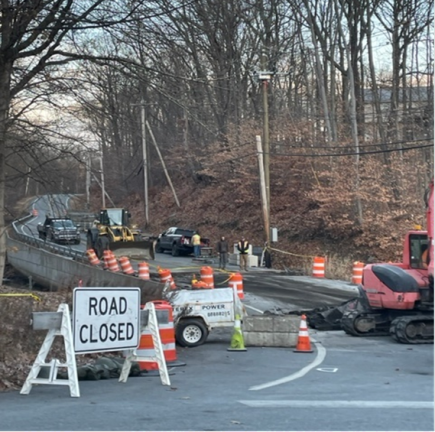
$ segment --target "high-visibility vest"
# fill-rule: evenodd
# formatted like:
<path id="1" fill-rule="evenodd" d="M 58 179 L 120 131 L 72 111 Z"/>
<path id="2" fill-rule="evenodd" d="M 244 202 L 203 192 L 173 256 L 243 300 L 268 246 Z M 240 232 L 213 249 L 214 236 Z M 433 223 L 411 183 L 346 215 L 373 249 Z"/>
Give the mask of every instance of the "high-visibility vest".
<path id="1" fill-rule="evenodd" d="M 195 246 L 200 245 L 200 236 L 197 234 L 196 234 L 192 236 L 192 244 Z"/>
<path id="2" fill-rule="evenodd" d="M 249 250 L 249 242 L 247 241 L 242 242 L 240 241 L 238 245 L 239 246 L 239 250 L 241 254 L 248 254 Z"/>

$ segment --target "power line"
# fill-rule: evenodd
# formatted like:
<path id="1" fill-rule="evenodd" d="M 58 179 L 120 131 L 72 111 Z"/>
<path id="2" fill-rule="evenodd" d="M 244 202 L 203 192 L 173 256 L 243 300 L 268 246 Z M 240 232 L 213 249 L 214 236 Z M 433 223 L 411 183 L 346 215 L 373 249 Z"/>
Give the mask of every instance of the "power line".
<path id="1" fill-rule="evenodd" d="M 419 146 L 405 147 L 400 148 L 380 150 L 376 150 L 364 152 L 341 153 L 319 154 L 300 154 L 280 153 L 274 152 L 273 155 L 283 156 L 306 157 L 333 157 L 350 156 L 354 156 L 358 155 L 360 156 L 372 154 L 387 153 L 394 152 L 411 150 L 418 149 L 433 147 L 433 145 L 423 145 Z"/>
<path id="2" fill-rule="evenodd" d="M 376 150 L 364 152 L 331 153 L 321 154 L 300 154 L 282 153 L 272 152 L 271 156 L 298 157 L 306 158 L 311 157 L 333 157 L 354 156 L 358 155 L 361 156 L 375 154 L 387 153 L 420 149 L 433 147 L 433 145 L 423 145 L 419 146 L 416 146 L 400 148 L 381 150 Z M 253 152 L 244 155 L 231 158 L 221 162 L 205 163 L 204 166 L 215 166 L 227 164 L 228 162 L 232 162 L 241 160 L 252 156 L 257 155 L 257 152 Z"/>

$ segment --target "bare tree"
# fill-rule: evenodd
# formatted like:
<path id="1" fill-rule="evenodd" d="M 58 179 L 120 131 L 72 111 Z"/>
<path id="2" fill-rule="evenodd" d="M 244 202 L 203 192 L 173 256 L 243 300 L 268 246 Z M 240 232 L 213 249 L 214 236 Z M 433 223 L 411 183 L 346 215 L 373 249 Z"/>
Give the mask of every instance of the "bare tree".
<path id="1" fill-rule="evenodd" d="M 1 39 L 0 56 L 0 281 L 3 277 L 6 249 L 5 228 L 5 180 L 8 134 L 15 117 L 11 109 L 11 102 L 42 76 L 57 75 L 62 66 L 78 58 L 74 43 L 87 31 L 122 22 L 126 19 L 117 0 L 94 0 L 86 2 L 70 0 L 31 0 L 24 2 L 16 0 L 2 0 L 0 4 L 0 35 Z"/>

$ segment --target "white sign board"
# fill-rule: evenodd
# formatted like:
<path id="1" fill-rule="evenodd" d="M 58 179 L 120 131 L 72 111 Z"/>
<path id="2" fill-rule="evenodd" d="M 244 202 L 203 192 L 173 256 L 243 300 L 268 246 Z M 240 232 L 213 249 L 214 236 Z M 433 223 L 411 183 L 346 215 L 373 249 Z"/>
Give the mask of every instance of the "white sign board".
<path id="1" fill-rule="evenodd" d="M 200 316 L 204 318 L 205 322 L 209 325 L 218 327 L 230 322 L 233 326 L 234 318 L 234 291 L 230 288 L 219 288 L 217 289 L 187 290 L 182 290 L 174 293 L 173 297 L 171 297 L 171 303 L 173 307 L 174 318 L 181 314 L 191 316 Z"/>
<path id="2" fill-rule="evenodd" d="M 88 353 L 134 349 L 138 347 L 140 339 L 140 304 L 141 292 L 140 288 L 75 288 L 73 303 L 73 328 L 75 353 Z"/>

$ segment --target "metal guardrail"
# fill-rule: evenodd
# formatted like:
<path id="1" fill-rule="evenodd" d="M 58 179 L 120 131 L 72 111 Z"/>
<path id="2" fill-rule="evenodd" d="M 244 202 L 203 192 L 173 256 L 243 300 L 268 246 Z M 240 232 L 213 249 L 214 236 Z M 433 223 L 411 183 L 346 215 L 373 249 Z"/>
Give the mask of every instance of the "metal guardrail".
<path id="1" fill-rule="evenodd" d="M 14 237 L 19 240 L 34 247 L 41 249 L 76 260 L 81 261 L 85 261 L 85 252 L 80 250 L 50 242 L 46 240 L 40 239 L 32 235 L 25 234 L 19 231 L 18 224 L 25 225 L 23 223 L 34 216 L 31 214 L 12 222 L 12 226 L 14 230 Z"/>

